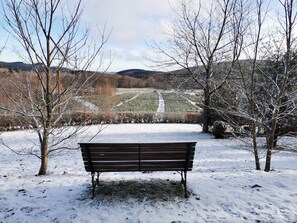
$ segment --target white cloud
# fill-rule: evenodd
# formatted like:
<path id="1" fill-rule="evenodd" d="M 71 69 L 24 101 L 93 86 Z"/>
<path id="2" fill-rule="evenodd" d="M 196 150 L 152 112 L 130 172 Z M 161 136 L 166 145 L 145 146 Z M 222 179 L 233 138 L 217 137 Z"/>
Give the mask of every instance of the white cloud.
<path id="1" fill-rule="evenodd" d="M 170 10 L 169 4 L 167 0 L 149 0 L 151 1 L 143 0 L 103 0 L 100 1 L 96 0 L 85 0 L 83 5 L 84 9 L 84 15 L 94 24 L 98 24 L 102 27 L 105 22 L 107 22 L 107 27 L 114 29 L 110 40 L 112 44 L 120 45 L 141 44 L 143 43 L 144 39 L 160 31 L 159 21 L 167 17 Z"/>
<path id="2" fill-rule="evenodd" d="M 114 61 L 110 69 L 114 71 L 115 70 L 134 68 L 145 68 L 145 64 L 150 63 L 146 59 L 146 55 L 151 54 L 149 48 L 145 42 L 151 38 L 156 39 L 162 38 L 163 32 L 164 24 L 168 24 L 168 19 L 171 12 L 170 4 L 177 1 L 159 0 L 110 0 L 83 0 L 82 5 L 84 8 L 83 18 L 85 22 L 92 22 L 93 32 L 97 31 L 97 25 L 102 28 L 106 21 L 107 31 L 112 29 L 112 33 L 107 45 L 107 46 L 115 56 Z"/>

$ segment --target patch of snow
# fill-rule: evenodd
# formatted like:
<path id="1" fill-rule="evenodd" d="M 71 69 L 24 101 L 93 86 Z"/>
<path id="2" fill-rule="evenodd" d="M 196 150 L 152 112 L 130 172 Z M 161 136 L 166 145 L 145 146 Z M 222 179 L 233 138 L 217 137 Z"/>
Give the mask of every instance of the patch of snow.
<path id="1" fill-rule="evenodd" d="M 116 96 L 117 95 L 128 93 L 150 93 L 155 91 L 155 89 L 153 88 L 117 88 Z"/>

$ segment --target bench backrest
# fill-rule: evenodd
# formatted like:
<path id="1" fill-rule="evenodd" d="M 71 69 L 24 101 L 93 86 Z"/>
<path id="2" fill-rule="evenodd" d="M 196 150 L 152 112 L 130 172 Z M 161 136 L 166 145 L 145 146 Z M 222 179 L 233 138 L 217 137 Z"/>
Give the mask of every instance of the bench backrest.
<path id="1" fill-rule="evenodd" d="M 107 172 L 130 171 L 188 171 L 192 170 L 196 142 L 178 142 L 174 143 L 170 142 L 171 143 L 80 143 L 81 151 L 86 171 L 91 172 Z"/>

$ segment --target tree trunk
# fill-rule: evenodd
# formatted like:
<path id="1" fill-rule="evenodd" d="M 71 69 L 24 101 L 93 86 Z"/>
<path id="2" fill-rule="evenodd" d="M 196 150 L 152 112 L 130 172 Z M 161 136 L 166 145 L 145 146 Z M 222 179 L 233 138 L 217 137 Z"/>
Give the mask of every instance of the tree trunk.
<path id="1" fill-rule="evenodd" d="M 44 137 L 41 145 L 41 163 L 38 175 L 46 175 L 48 163 L 48 138 L 47 133 L 44 133 Z"/>
<path id="2" fill-rule="evenodd" d="M 44 129 L 43 138 L 41 145 L 41 164 L 40 169 L 38 175 L 46 175 L 47 169 L 48 160 L 49 146 L 49 135 L 51 131 L 52 122 L 53 102 L 51 93 L 51 87 L 50 83 L 51 81 L 51 77 L 50 66 L 47 67 L 46 80 L 46 90 L 47 88 L 45 100 L 47 104 L 46 107 L 46 120 L 44 125 Z"/>
<path id="3" fill-rule="evenodd" d="M 275 132 L 277 124 L 277 122 L 276 118 L 273 118 L 271 126 L 271 130 L 269 131 L 267 137 L 266 135 L 267 141 L 267 147 L 266 160 L 265 167 L 264 171 L 269 172 L 271 169 L 271 165 L 272 151 L 274 147 L 275 137 Z M 276 116 L 275 113 L 274 116 Z"/>
<path id="4" fill-rule="evenodd" d="M 261 170 L 260 161 L 258 153 L 257 144 L 256 137 L 257 136 L 253 135 L 253 144 L 254 156 L 255 160 L 256 170 Z"/>
<path id="5" fill-rule="evenodd" d="M 265 167 L 264 171 L 267 172 L 269 172 L 271 168 L 271 163 L 272 153 L 272 149 L 274 138 L 269 135 L 268 138 L 267 143 L 267 147 L 266 158 Z"/>
<path id="6" fill-rule="evenodd" d="M 256 125 L 254 121 L 252 124 L 252 134 L 253 146 L 253 150 L 255 161 L 256 170 L 261 170 L 260 161 L 258 152 L 257 141 L 257 134 Z"/>
<path id="7" fill-rule="evenodd" d="M 210 95 L 208 91 L 206 89 L 204 92 L 204 98 L 203 115 L 203 131 L 204 133 L 208 133 L 209 132 L 209 128 L 208 128 L 210 124 L 211 119 L 210 108 Z"/>
<path id="8" fill-rule="evenodd" d="M 255 151 L 254 149 L 254 154 L 255 160 L 256 170 L 261 170 L 260 162 L 257 148 Z"/>

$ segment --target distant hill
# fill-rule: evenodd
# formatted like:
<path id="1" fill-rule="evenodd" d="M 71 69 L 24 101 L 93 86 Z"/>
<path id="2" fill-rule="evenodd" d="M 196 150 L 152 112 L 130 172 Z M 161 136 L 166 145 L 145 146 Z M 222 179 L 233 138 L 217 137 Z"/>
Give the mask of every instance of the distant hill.
<path id="1" fill-rule="evenodd" d="M 124 76 L 129 76 L 137 78 L 146 78 L 146 77 L 162 73 L 157 71 L 152 71 L 140 69 L 126 69 L 128 70 L 124 70 L 117 72 L 111 72 L 113 73 L 107 72 L 107 74 L 116 74 Z M 27 64 L 22 62 L 6 62 L 0 61 L 0 68 L 4 68 L 11 69 L 17 71 L 31 71 L 33 70 L 33 66 L 31 64 Z M 67 68 L 62 68 L 61 70 L 63 71 L 72 73 L 72 70 Z"/>
<path id="2" fill-rule="evenodd" d="M 0 68 L 5 68 L 15 70 L 27 71 L 31 71 L 32 69 L 32 65 L 30 64 L 26 64 L 22 62 L 4 62 L 0 61 Z"/>
<path id="3" fill-rule="evenodd" d="M 127 70 L 123 70 L 116 73 L 116 74 L 125 76 L 129 76 L 139 78 L 145 78 L 153 75 L 160 74 L 163 72 L 156 71 L 152 71 L 140 69 L 129 69 Z"/>
<path id="4" fill-rule="evenodd" d="M 6 62 L 0 61 L 0 68 L 4 68 L 11 69 L 15 71 L 26 71 L 28 72 L 33 70 L 33 66 L 32 64 L 28 64 L 21 62 Z M 62 68 L 61 71 L 66 72 L 72 72 L 72 70 L 67 68 Z M 53 67 L 53 70 L 55 70 L 55 67 Z M 38 65 L 37 63 L 36 65 Z"/>

